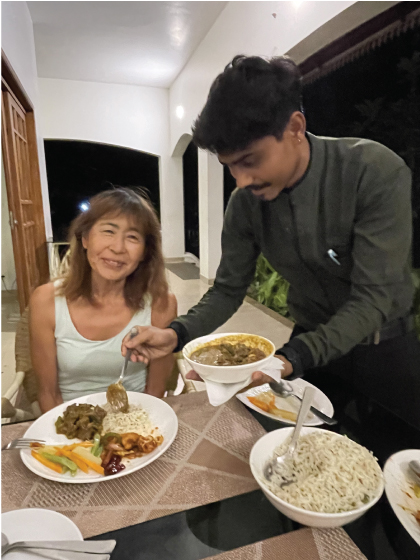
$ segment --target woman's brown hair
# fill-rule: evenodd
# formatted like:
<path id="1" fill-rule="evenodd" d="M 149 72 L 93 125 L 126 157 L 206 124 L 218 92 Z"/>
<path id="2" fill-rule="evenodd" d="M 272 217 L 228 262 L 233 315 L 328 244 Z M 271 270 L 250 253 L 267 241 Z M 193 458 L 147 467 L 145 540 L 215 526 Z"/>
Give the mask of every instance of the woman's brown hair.
<path id="1" fill-rule="evenodd" d="M 160 226 L 157 216 L 152 206 L 143 193 L 140 194 L 129 188 L 117 188 L 99 193 L 89 200 L 89 209 L 77 216 L 71 225 L 69 231 L 70 253 L 69 268 L 63 279 L 58 291 L 70 301 L 83 297 L 94 304 L 91 279 L 91 267 L 82 243 L 82 238 L 88 235 L 93 225 L 102 217 L 123 215 L 132 218 L 145 240 L 145 251 L 143 259 L 134 271 L 126 279 L 124 290 L 125 301 L 130 308 L 136 311 L 144 307 L 144 296 L 149 293 L 154 301 L 158 301 L 163 305 L 167 304 L 168 290 L 162 251 Z"/>

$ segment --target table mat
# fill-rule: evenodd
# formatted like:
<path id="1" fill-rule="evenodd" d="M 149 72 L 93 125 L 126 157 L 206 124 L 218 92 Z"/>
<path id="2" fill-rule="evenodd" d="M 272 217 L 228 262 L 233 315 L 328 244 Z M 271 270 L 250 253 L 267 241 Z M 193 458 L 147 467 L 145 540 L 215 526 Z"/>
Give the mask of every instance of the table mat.
<path id="1" fill-rule="evenodd" d="M 281 558 L 289 560 L 367 560 L 366 558 L 342 528 L 327 529 L 316 529 L 306 528 L 275 537 L 207 558 L 206 560 L 277 560 Z"/>
<path id="2" fill-rule="evenodd" d="M 237 399 L 232 399 L 226 404 L 216 408 L 210 405 L 205 392 L 196 392 L 165 399 L 175 411 L 179 421 L 179 430 L 175 441 L 165 454 L 150 465 L 125 477 L 93 484 L 62 484 L 40 478 L 25 467 L 18 451 L 2 452 L 2 511 L 36 507 L 54 510 L 67 516 L 75 522 L 85 538 L 238 495 L 258 488 L 248 465 L 248 457 L 253 444 L 266 432 Z M 31 423 L 26 423 L 2 426 L 2 445 L 13 439 L 23 435 Z"/>

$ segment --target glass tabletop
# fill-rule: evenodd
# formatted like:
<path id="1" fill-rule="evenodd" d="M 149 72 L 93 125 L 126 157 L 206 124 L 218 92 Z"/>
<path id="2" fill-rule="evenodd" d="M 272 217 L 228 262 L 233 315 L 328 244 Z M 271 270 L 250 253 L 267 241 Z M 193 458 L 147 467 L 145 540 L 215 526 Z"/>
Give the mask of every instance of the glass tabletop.
<path id="1" fill-rule="evenodd" d="M 117 544 L 112 560 L 162 560 L 197 560 L 302 528 L 299 524 L 292 521 L 276 510 L 268 501 L 260 490 L 255 491 L 93 537 L 93 539 L 116 538 Z M 378 459 L 381 467 L 392 454 L 403 449 L 420 448 L 420 432 L 407 424 L 394 415 L 355 391 L 350 385 L 337 378 L 326 376 L 312 380 L 332 401 L 338 423 L 331 431 L 346 435 L 371 450 Z M 402 526 L 396 517 L 384 494 L 380 501 L 360 518 L 343 528 L 369 560 L 413 560 L 420 557 L 420 548 Z M 278 429 L 282 425 L 252 410 L 250 412 L 267 431 Z"/>

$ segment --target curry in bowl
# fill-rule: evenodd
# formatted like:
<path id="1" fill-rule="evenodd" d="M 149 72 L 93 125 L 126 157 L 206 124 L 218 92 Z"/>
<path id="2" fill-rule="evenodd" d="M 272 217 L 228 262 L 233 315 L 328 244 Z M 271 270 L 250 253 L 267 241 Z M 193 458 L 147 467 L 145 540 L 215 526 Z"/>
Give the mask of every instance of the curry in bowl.
<path id="1" fill-rule="evenodd" d="M 251 335 L 230 335 L 210 341 L 199 346 L 190 354 L 189 359 L 200 364 L 215 366 L 231 366 L 248 364 L 259 361 L 270 355 L 272 349 L 268 342 L 260 337 Z"/>

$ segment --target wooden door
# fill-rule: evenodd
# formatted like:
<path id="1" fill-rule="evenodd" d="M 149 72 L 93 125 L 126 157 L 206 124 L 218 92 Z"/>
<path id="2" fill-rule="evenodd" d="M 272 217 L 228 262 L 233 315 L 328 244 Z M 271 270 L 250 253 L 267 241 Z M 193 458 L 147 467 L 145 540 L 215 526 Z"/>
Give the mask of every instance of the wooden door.
<path id="1" fill-rule="evenodd" d="M 19 102 L 9 91 L 2 91 L 2 143 L 10 216 L 20 308 L 22 312 L 28 304 L 31 293 L 38 285 L 47 280 L 48 263 L 45 232 L 40 186 L 36 174 L 39 173 L 37 157 L 34 159 L 33 149 L 36 149 L 33 125 L 33 115 L 28 114 Z"/>

